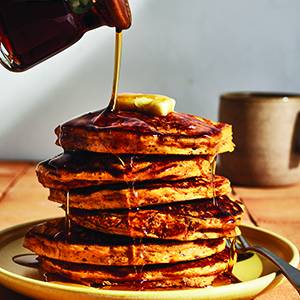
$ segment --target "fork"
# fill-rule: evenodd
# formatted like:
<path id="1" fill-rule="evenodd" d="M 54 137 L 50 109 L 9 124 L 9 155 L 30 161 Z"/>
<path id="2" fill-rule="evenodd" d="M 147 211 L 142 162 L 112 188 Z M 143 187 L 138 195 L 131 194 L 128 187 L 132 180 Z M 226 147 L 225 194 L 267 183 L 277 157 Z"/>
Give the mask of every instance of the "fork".
<path id="1" fill-rule="evenodd" d="M 276 266 L 285 276 L 296 289 L 299 294 L 300 290 L 300 271 L 267 249 L 264 248 L 259 246 L 253 246 L 248 243 L 241 234 L 240 236 L 237 237 L 239 243 L 235 242 L 236 248 L 236 252 L 239 254 L 243 254 L 246 252 L 254 252 L 258 253 L 266 258 Z"/>

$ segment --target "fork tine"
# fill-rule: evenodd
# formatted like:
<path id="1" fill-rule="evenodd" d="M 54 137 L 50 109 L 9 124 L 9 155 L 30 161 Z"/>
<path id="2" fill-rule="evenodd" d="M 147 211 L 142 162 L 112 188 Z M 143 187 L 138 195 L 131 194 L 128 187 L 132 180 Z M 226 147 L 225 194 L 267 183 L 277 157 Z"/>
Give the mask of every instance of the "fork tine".
<path id="1" fill-rule="evenodd" d="M 237 238 L 242 246 L 242 247 L 247 248 L 245 247 L 250 247 L 250 244 L 246 241 L 242 235 L 239 235 Z"/>
<path id="2" fill-rule="evenodd" d="M 235 246 L 234 246 L 236 253 L 238 250 L 238 261 L 242 261 L 251 258 L 254 254 L 250 252 L 246 252 L 242 250 L 246 247 L 244 247 L 245 243 L 244 245 L 240 240 L 240 236 L 239 236 L 234 239 L 235 241 Z M 231 247 L 228 241 L 227 245 L 229 244 L 229 248 Z M 245 241 L 242 237 L 243 242 Z"/>
<path id="3" fill-rule="evenodd" d="M 230 243 L 227 238 L 225 239 L 226 245 L 229 249 L 230 247 Z"/>

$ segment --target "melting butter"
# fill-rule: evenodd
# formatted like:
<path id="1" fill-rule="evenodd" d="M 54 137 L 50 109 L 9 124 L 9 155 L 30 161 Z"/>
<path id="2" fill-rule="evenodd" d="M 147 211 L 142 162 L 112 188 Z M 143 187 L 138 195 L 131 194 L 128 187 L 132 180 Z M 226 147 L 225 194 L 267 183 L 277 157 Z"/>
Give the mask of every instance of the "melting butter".
<path id="1" fill-rule="evenodd" d="M 129 93 L 124 94 L 120 94 L 117 96 L 115 110 L 126 110 L 149 113 L 158 116 L 164 116 L 171 112 L 173 112 L 175 107 L 175 100 L 166 96 L 160 95 L 139 94 Z"/>

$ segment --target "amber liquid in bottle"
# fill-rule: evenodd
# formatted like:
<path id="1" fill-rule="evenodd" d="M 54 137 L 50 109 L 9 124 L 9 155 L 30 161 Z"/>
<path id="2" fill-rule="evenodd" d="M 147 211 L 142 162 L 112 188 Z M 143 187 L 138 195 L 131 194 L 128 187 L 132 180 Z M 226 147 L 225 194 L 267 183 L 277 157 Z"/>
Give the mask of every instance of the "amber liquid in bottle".
<path id="1" fill-rule="evenodd" d="M 27 69 L 65 49 L 79 40 L 86 31 L 105 25 L 110 26 L 115 26 L 114 22 L 106 8 L 104 1 L 100 0 L 89 10 L 80 14 L 76 14 L 72 13 L 70 6 L 65 0 L 25 0 L 21 1 L 9 0 L 1 0 L 0 5 L 0 59 L 4 67 L 12 71 L 22 71 Z M 128 10 L 128 24 L 123 25 L 129 27 L 131 23 L 130 14 Z M 115 16 L 117 20 L 118 15 Z"/>
<path id="2" fill-rule="evenodd" d="M 20 71 L 34 65 L 45 58 L 62 50 L 74 43 L 83 34 L 81 30 L 78 30 L 79 21 L 77 16 L 74 17 L 71 13 L 67 3 L 63 0 L 47 1 L 13 1 L 7 0 L 1 2 L 0 12 L 1 38 L 1 51 L 7 58 L 7 68 L 12 69 L 16 71 Z"/>

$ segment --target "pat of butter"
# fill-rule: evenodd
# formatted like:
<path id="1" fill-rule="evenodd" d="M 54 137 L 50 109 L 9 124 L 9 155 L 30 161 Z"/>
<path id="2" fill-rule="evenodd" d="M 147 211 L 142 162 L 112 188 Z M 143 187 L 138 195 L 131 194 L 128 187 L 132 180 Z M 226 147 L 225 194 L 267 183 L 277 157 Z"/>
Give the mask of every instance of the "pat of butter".
<path id="1" fill-rule="evenodd" d="M 135 94 L 125 93 L 127 94 L 118 94 L 116 101 L 115 110 L 128 110 L 140 112 L 144 112 L 159 116 L 164 116 L 171 112 L 173 112 L 175 107 L 175 100 L 166 96 L 161 95 Z"/>

